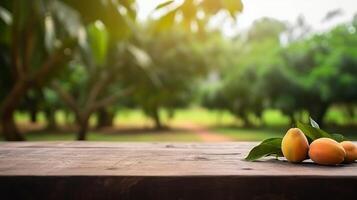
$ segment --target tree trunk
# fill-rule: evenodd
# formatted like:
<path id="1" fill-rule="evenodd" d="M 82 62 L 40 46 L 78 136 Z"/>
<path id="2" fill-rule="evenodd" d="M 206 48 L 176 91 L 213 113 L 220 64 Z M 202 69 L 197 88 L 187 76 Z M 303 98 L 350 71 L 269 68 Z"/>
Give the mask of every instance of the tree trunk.
<path id="1" fill-rule="evenodd" d="M 37 121 L 37 109 L 35 107 L 34 105 L 34 107 L 30 109 L 30 119 L 32 123 L 36 123 Z"/>
<path id="2" fill-rule="evenodd" d="M 249 119 L 248 113 L 243 113 L 245 114 L 241 114 L 243 115 L 241 116 L 244 123 L 244 127 L 250 128 L 253 127 L 253 123 L 251 123 L 251 121 Z"/>
<path id="3" fill-rule="evenodd" d="M 97 128 L 109 127 L 113 125 L 114 113 L 110 112 L 103 108 L 104 109 L 99 109 L 98 111 L 98 115 Z"/>
<path id="4" fill-rule="evenodd" d="M 1 106 L 1 123 L 3 127 L 2 133 L 3 133 L 5 139 L 11 141 L 22 141 L 25 139 L 24 138 L 17 128 L 14 119 L 14 114 L 17 107 L 18 106 L 26 93 L 27 89 L 30 87 L 30 83 L 28 83 L 22 80 L 17 80 L 14 86 L 4 100 Z"/>
<path id="5" fill-rule="evenodd" d="M 265 122 L 263 118 L 263 114 L 262 111 L 260 111 L 255 114 L 255 115 L 258 120 L 259 126 L 261 126 L 261 127 L 265 126 Z"/>
<path id="6" fill-rule="evenodd" d="M 160 117 L 159 110 L 157 109 L 153 109 L 152 114 L 152 116 L 154 120 L 155 125 L 155 129 L 159 130 L 163 128 Z"/>
<path id="7" fill-rule="evenodd" d="M 55 111 L 51 109 L 46 109 L 45 112 L 47 123 L 47 129 L 52 130 L 58 129 L 57 128 L 57 124 L 55 118 Z"/>
<path id="8" fill-rule="evenodd" d="M 17 128 L 14 119 L 14 112 L 10 112 L 12 113 L 6 113 L 6 115 L 3 115 L 1 120 L 2 122 L 2 132 L 4 136 L 5 140 L 10 141 L 22 141 L 26 140 L 24 138 Z"/>
<path id="9" fill-rule="evenodd" d="M 89 116 L 87 117 L 88 116 L 81 117 L 83 116 L 77 116 L 77 121 L 79 128 L 77 135 L 77 140 L 84 141 L 82 140 L 86 140 L 86 137 L 88 129 Z"/>

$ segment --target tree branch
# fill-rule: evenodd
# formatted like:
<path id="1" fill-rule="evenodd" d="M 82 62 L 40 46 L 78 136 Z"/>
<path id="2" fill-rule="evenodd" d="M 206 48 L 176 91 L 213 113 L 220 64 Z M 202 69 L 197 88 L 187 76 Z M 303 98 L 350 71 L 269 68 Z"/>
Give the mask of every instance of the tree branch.
<path id="1" fill-rule="evenodd" d="M 13 73 L 13 77 L 14 81 L 18 80 L 19 79 L 23 79 L 23 78 L 25 74 L 21 63 L 19 50 L 21 49 L 19 42 L 19 16 L 20 13 L 19 2 L 15 1 L 13 3 L 13 21 L 11 33 L 11 57 L 11 61 L 13 68 L 12 67 Z"/>
<path id="2" fill-rule="evenodd" d="M 80 110 L 79 110 L 74 97 L 68 92 L 63 89 L 57 81 L 52 81 L 51 86 L 57 93 L 64 102 L 74 111 L 76 115 L 80 115 Z"/>
<path id="3" fill-rule="evenodd" d="M 133 88 L 128 88 L 123 91 L 116 93 L 113 94 L 94 103 L 93 104 L 90 108 L 90 111 L 94 112 L 95 111 L 101 108 L 111 104 L 118 100 L 120 98 L 126 96 L 130 94 L 134 91 Z"/>
<path id="4" fill-rule="evenodd" d="M 51 72 L 57 69 L 55 68 L 63 66 L 59 64 L 62 62 L 65 62 L 70 56 L 65 54 L 64 51 L 67 49 L 72 49 L 75 44 L 75 40 L 74 39 L 70 39 L 67 43 L 50 55 L 50 56 L 42 65 L 38 71 L 34 73 L 32 77 L 30 79 L 34 81 L 35 83 L 39 85 L 43 82 L 45 78 L 47 78 L 50 73 Z"/>
<path id="5" fill-rule="evenodd" d="M 27 26 L 26 28 L 25 35 L 25 42 L 23 62 L 23 69 L 24 73 L 28 73 L 28 69 L 31 64 L 31 59 L 35 45 L 35 39 L 36 39 L 33 31 L 33 27 L 35 26 L 34 20 L 32 19 L 30 19 L 30 21 Z"/>
<path id="6" fill-rule="evenodd" d="M 30 84 L 24 80 L 22 79 L 15 81 L 15 84 L 2 102 L 0 106 L 0 113 L 1 115 L 5 115 L 11 113 L 16 107 L 20 102 L 27 89 L 30 87 Z"/>
<path id="7" fill-rule="evenodd" d="M 104 76 L 106 77 L 100 77 L 100 79 L 93 87 L 89 94 L 87 104 L 86 102 L 86 107 L 89 108 L 90 108 L 95 101 L 98 96 L 102 90 L 103 88 L 109 80 L 109 76 Z"/>

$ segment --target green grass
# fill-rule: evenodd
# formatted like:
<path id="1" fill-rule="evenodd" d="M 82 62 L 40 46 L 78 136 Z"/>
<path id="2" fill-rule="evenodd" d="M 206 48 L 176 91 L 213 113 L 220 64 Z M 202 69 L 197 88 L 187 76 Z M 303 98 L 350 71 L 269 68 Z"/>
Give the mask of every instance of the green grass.
<path id="1" fill-rule="evenodd" d="M 173 125 L 181 124 L 187 122 L 196 123 L 204 125 L 209 125 L 216 124 L 225 125 L 235 123 L 235 118 L 228 112 L 223 112 L 211 111 L 206 109 L 194 107 L 189 109 L 179 109 L 174 113 L 174 118 L 170 119 L 165 111 L 161 111 L 160 114 L 162 120 L 164 124 Z M 117 125 L 122 125 L 149 126 L 153 126 L 151 119 L 144 115 L 142 111 L 134 109 L 136 110 L 125 110 L 119 111 L 115 118 L 114 123 Z"/>
<path id="2" fill-rule="evenodd" d="M 261 128 L 244 128 L 220 127 L 218 128 L 214 128 L 213 130 L 218 133 L 233 139 L 233 140 L 238 141 L 260 141 L 268 138 L 277 137 L 283 137 L 286 132 L 288 129 L 288 127 L 284 128 L 269 128 L 265 127 Z M 339 128 L 333 127 L 335 128 L 327 128 L 326 131 L 330 133 L 338 133 L 343 134 L 346 138 L 348 140 L 357 140 L 357 133 L 353 130 L 346 128 Z"/>
<path id="3" fill-rule="evenodd" d="M 200 108 L 190 108 L 192 109 L 184 110 L 179 110 L 175 113 L 175 117 L 171 122 L 175 124 L 178 124 L 188 122 L 200 124 L 205 125 L 214 125 L 212 124 L 225 125 L 233 124 L 237 121 L 236 120 L 233 115 L 226 111 L 222 112 L 215 111 L 211 111 L 206 109 Z"/>
<path id="4" fill-rule="evenodd" d="M 233 140 L 238 141 L 260 141 L 268 138 L 275 137 L 281 137 L 285 134 L 286 130 L 282 129 L 259 128 L 238 128 L 224 127 L 221 127 L 212 129 L 216 132 L 233 139 Z"/>

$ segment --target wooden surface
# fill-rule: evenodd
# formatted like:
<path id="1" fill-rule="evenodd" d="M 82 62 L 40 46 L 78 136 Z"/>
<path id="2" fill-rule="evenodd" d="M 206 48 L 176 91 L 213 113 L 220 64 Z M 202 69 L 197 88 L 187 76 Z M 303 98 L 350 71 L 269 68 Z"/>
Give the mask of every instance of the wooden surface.
<path id="1" fill-rule="evenodd" d="M 89 142 L 10 142 L 0 144 L 0 191 L 5 199 L 171 199 L 288 199 L 305 198 L 314 197 L 332 199 L 357 198 L 357 163 L 332 167 L 315 165 L 308 161 L 301 164 L 292 164 L 285 161 L 269 158 L 256 162 L 247 162 L 242 160 L 256 143 L 247 142 L 211 143 L 123 143 Z"/>

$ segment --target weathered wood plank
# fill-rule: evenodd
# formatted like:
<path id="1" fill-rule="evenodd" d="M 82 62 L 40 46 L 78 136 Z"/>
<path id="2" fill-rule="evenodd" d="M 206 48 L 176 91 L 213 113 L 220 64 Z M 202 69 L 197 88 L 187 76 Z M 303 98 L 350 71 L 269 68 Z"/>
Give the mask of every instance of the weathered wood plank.
<path id="1" fill-rule="evenodd" d="M 293 164 L 283 161 L 278 161 L 273 158 L 264 159 L 257 162 L 247 162 L 243 160 L 249 151 L 256 143 L 247 142 L 231 143 L 116 143 L 94 142 L 31 142 L 29 143 L 4 143 L 0 144 L 0 175 L 4 176 L 9 175 L 28 175 L 45 176 L 52 175 L 61 176 L 86 175 L 147 176 L 213 176 L 218 175 L 261 176 L 269 175 L 270 176 L 357 176 L 357 164 L 352 164 L 339 167 L 333 167 L 313 165 L 310 160 L 302 164 Z"/>
<path id="2" fill-rule="evenodd" d="M 258 162 L 247 162 L 242 160 L 256 143 L 248 142 L 208 143 L 135 143 L 79 142 L 6 142 L 0 144 L 0 190 L 3 197 L 13 199 L 240 199 L 292 199 L 312 197 L 316 198 L 339 199 L 355 198 L 357 194 L 357 163 L 335 167 L 313 165 L 309 160 L 302 164 L 293 164 L 268 158 Z"/>

